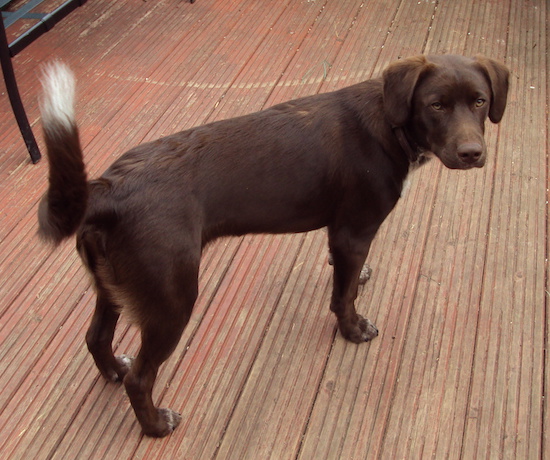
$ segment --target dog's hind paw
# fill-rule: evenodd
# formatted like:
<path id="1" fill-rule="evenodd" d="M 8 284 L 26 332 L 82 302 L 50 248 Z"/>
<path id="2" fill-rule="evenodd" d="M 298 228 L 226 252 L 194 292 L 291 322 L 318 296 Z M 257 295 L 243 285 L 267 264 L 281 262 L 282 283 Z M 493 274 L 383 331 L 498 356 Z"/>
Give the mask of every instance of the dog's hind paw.
<path id="1" fill-rule="evenodd" d="M 125 355 L 121 355 L 116 357 L 115 356 L 115 360 L 117 365 L 116 370 L 109 373 L 109 380 L 116 382 L 121 382 L 130 369 L 135 358 Z"/>
<path id="2" fill-rule="evenodd" d="M 120 365 L 126 367 L 128 371 L 129 370 L 135 358 L 127 355 L 125 355 L 124 354 L 117 357 L 116 358 Z"/>
<path id="3" fill-rule="evenodd" d="M 96 360 L 96 364 L 102 375 L 105 379 L 111 382 L 121 382 L 130 369 L 134 359 L 125 355 L 120 355 L 122 356 L 115 357 L 113 362 L 112 356 L 107 360 Z"/>
<path id="4" fill-rule="evenodd" d="M 359 278 L 359 284 L 364 284 L 371 278 L 372 272 L 372 268 L 366 264 L 362 267 L 361 272 Z"/>

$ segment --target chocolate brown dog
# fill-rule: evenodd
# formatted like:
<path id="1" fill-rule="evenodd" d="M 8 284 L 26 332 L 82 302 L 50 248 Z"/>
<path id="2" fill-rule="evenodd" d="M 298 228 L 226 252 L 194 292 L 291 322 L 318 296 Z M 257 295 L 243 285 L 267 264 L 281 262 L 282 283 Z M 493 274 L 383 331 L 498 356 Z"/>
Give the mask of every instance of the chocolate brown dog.
<path id="1" fill-rule="evenodd" d="M 356 344 L 374 338 L 379 332 L 368 320 L 357 314 L 354 306 L 361 269 L 378 228 L 399 199 L 408 171 L 433 154 L 449 168 L 466 169 L 485 165 L 484 122 L 488 116 L 493 123 L 501 121 L 507 100 L 509 72 L 503 65 L 484 57 L 443 56 L 414 57 L 391 64 L 380 77 L 333 92 L 286 102 L 257 113 L 204 125 L 138 146 L 124 154 L 98 179 L 88 182 L 74 114 L 74 80 L 70 71 L 60 63 L 49 66 L 44 75 L 43 123 L 50 167 L 49 188 L 39 207 L 40 236 L 56 244 L 76 233 L 78 252 L 94 280 L 98 303 L 86 338 L 88 347 L 101 373 L 109 380 L 122 380 L 143 430 L 147 435 L 160 437 L 169 434 L 181 420 L 175 411 L 154 407 L 151 391 L 160 365 L 172 354 L 189 319 L 196 299 L 201 252 L 207 243 L 223 235 L 300 232 L 326 227 L 334 266 L 332 308 L 343 336 Z M 112 339 L 120 311 L 126 312 L 141 329 L 142 345 L 136 360 L 113 356 Z"/>

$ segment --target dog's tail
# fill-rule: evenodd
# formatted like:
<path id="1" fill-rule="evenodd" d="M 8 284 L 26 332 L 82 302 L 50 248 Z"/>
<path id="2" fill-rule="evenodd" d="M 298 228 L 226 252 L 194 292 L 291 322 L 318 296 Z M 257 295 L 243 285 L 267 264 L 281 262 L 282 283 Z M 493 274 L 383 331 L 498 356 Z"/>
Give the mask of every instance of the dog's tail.
<path id="1" fill-rule="evenodd" d="M 54 62 L 44 69 L 42 83 L 44 95 L 41 104 L 42 122 L 49 166 L 49 188 L 41 200 L 38 213 L 39 227 L 39 234 L 43 239 L 56 245 L 76 232 L 85 215 L 88 197 L 88 183 L 74 110 L 75 90 L 75 77 L 67 66 L 59 62 Z"/>

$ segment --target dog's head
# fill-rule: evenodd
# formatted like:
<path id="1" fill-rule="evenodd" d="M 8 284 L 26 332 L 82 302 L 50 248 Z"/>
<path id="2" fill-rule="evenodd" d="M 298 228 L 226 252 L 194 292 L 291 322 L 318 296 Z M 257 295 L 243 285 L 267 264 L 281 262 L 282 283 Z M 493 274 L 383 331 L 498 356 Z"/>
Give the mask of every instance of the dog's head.
<path id="1" fill-rule="evenodd" d="M 390 65 L 383 74 L 384 99 L 385 116 L 393 128 L 403 128 L 416 146 L 425 151 L 433 152 L 447 167 L 455 169 L 465 169 L 484 166 L 486 158 L 486 148 L 484 140 L 484 124 L 487 117 L 494 123 L 498 123 L 502 118 L 507 100 L 509 72 L 505 66 L 491 59 L 481 56 L 470 58 L 453 55 L 418 56 L 398 61 Z"/>

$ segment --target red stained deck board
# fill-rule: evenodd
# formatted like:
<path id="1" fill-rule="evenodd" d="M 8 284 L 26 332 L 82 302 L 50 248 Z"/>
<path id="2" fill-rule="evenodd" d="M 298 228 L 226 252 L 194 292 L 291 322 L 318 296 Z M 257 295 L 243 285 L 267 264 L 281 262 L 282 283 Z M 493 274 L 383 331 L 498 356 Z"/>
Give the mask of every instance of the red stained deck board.
<path id="1" fill-rule="evenodd" d="M 38 108 L 39 66 L 55 56 L 67 61 L 75 71 L 79 87 L 77 111 L 89 174 L 98 175 L 121 153 L 140 142 L 212 120 L 244 114 L 293 98 L 335 89 L 377 75 L 394 59 L 420 53 L 482 53 L 505 61 L 513 71 L 509 106 L 502 124 L 486 129 L 490 158 L 483 171 L 451 172 L 434 162 L 414 174 L 410 190 L 381 229 L 369 257 L 374 277 L 359 293 L 357 308 L 376 322 L 382 333 L 373 343 L 361 346 L 346 343 L 335 330 L 335 320 L 328 309 L 331 285 L 324 231 L 294 236 L 252 236 L 218 241 L 207 249 L 201 269 L 201 293 L 192 318 L 175 353 L 161 369 L 154 396 L 163 404 L 183 412 L 184 421 L 171 437 L 159 441 L 142 437 L 122 387 L 101 380 L 83 341 L 95 298 L 70 242 L 56 252 L 36 239 L 36 205 L 46 185 L 46 162 L 30 165 L 6 97 L 0 98 L 0 292 L 0 382 L 4 388 L 0 400 L 0 454 L 9 458 L 434 458 L 544 458 L 549 444 L 544 428 L 548 423 L 548 359 L 543 352 L 547 345 L 547 164 L 548 142 L 546 33 L 547 5 L 541 1 L 474 2 L 332 1 L 197 0 L 195 4 L 170 0 L 122 3 L 97 0 L 78 9 L 13 60 L 24 103 L 41 145 Z M 137 353 L 140 333 L 123 322 L 115 338 L 117 352 Z"/>

